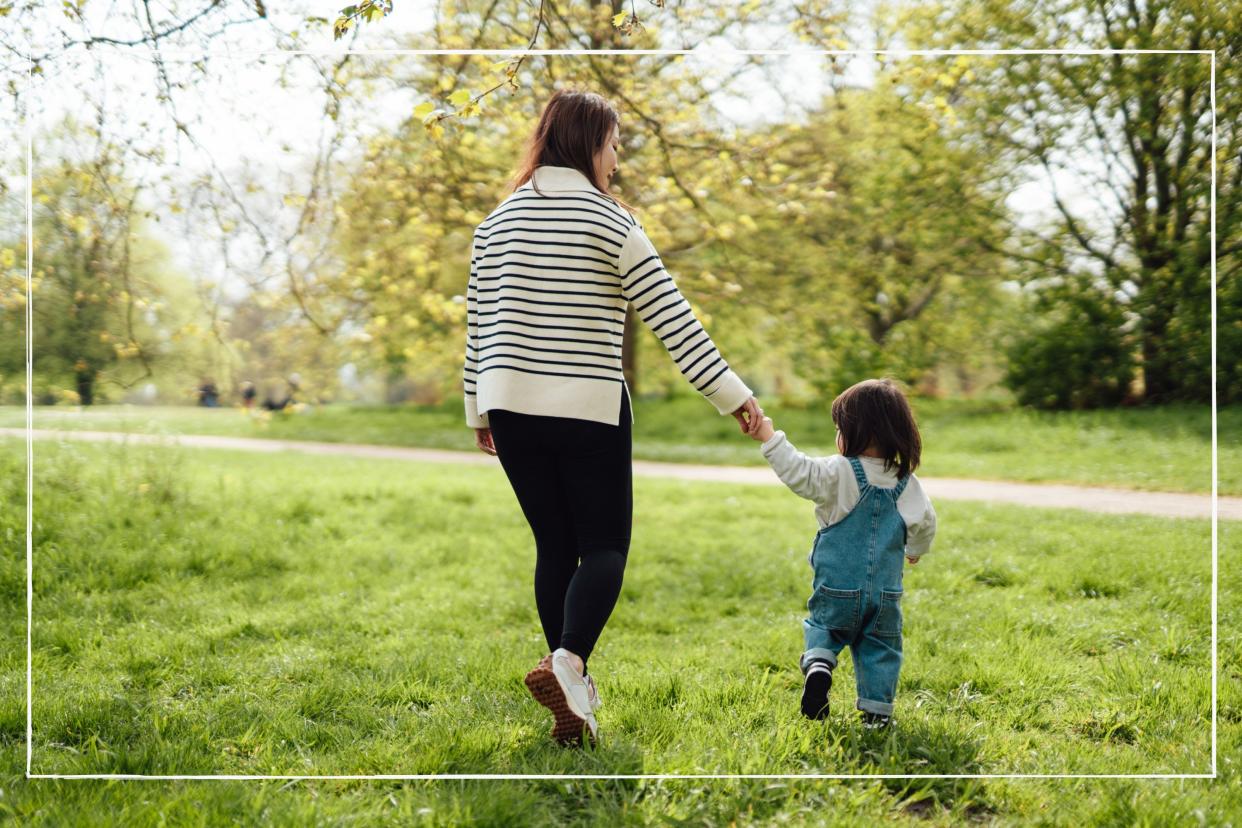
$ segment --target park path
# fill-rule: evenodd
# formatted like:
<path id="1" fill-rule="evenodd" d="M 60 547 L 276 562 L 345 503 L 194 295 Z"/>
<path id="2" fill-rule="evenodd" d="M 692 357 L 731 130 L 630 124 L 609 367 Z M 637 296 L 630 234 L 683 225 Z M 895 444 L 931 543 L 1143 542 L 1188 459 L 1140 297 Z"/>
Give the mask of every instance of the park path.
<path id="1" fill-rule="evenodd" d="M 967 500 L 1050 508 L 1065 508 L 1116 514 L 1145 514 L 1158 516 L 1207 519 L 1212 515 L 1210 495 L 1143 491 L 1069 485 L 944 478 L 919 478 L 932 500 Z M 498 459 L 476 451 L 469 452 L 396 446 L 196 435 L 167 436 L 116 432 L 35 429 L 32 436 L 37 439 L 72 439 L 90 441 L 124 441 L 147 444 L 174 444 L 191 447 L 233 449 L 266 452 L 294 451 L 313 454 L 398 459 L 421 462 L 492 466 L 499 468 Z M 749 467 L 688 464 L 635 460 L 633 466 L 635 476 L 762 485 L 779 485 L 779 481 L 768 466 Z M 1242 520 L 1242 497 L 1219 497 L 1217 505 L 1219 519 Z M 25 428 L 0 428 L 0 435 L 25 437 Z"/>

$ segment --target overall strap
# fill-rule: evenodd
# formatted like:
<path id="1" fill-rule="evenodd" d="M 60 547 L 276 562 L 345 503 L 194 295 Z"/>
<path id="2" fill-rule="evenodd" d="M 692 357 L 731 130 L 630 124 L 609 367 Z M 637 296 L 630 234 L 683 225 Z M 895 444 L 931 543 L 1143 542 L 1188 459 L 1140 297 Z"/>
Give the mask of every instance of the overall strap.
<path id="1" fill-rule="evenodd" d="M 869 485 L 861 463 L 857 457 L 850 456 L 848 459 L 853 469 L 856 480 L 861 491 Z"/>
<path id="2" fill-rule="evenodd" d="M 896 486 L 892 489 L 894 502 L 900 497 L 907 485 L 910 479 L 910 475 L 908 474 L 899 480 Z"/>

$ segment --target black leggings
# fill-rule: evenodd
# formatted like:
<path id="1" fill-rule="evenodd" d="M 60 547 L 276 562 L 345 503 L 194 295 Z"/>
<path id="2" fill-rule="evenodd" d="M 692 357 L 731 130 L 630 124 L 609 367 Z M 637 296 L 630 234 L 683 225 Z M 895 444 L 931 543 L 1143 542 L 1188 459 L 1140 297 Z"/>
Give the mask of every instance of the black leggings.
<path id="1" fill-rule="evenodd" d="M 631 423 L 628 395 L 623 386 L 618 426 L 580 419 L 533 415 L 495 409 L 487 412 L 497 454 L 534 535 L 537 552 L 534 580 L 536 604 L 549 650 L 564 647 L 587 661 L 618 598 L 630 543 L 632 512 Z"/>

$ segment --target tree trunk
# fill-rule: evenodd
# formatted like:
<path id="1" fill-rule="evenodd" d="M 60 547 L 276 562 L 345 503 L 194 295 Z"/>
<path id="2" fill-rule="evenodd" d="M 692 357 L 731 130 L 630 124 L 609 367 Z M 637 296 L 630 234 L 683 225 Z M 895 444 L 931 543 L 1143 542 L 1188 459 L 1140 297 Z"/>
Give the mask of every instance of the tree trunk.
<path id="1" fill-rule="evenodd" d="M 632 305 L 627 305 L 623 331 L 622 356 L 623 375 L 630 391 L 631 396 L 638 394 L 637 371 L 637 361 L 636 357 L 637 345 L 636 339 L 639 332 L 638 317 Z"/>
<path id="2" fill-rule="evenodd" d="M 887 334 L 893 325 L 893 323 L 877 313 L 868 313 L 866 317 L 867 329 L 868 334 L 874 343 L 878 346 L 883 346 Z"/>
<path id="3" fill-rule="evenodd" d="M 1179 386 L 1178 371 L 1179 355 L 1170 353 L 1165 342 L 1169 316 L 1162 310 L 1150 309 L 1143 321 L 1141 340 L 1144 398 L 1146 402 L 1157 403 L 1167 402 L 1176 397 Z"/>
<path id="4" fill-rule="evenodd" d="M 93 391 L 94 373 L 88 369 L 75 371 L 77 391 L 80 405 L 88 406 L 93 404 Z"/>

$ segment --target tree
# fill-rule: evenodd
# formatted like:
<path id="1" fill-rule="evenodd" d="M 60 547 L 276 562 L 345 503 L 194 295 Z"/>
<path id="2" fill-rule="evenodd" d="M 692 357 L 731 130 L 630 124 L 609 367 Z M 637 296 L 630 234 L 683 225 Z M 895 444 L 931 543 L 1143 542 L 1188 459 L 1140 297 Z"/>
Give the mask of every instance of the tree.
<path id="1" fill-rule="evenodd" d="M 882 73 L 873 88 L 839 90 L 803 123 L 781 124 L 755 137 L 766 148 L 730 203 L 739 217 L 739 229 L 730 243 L 733 265 L 759 286 L 763 305 L 782 321 L 781 331 L 791 344 L 795 367 L 822 393 L 831 393 L 864 377 L 890 373 L 912 384 L 927 380 L 938 367 L 963 363 L 991 337 L 988 325 L 990 308 L 1005 301 L 998 289 L 1006 271 L 993 249 L 1004 235 L 996 216 L 1004 193 L 993 184 L 987 162 L 943 135 L 938 120 L 896 93 Z"/>
<path id="2" fill-rule="evenodd" d="M 1101 317 L 1133 320 L 1132 335 L 1117 329 L 1115 337 L 1132 336 L 1146 401 L 1209 398 L 1209 362 L 1211 110 L 1208 55 L 1113 54 L 1100 56 L 1000 55 L 971 62 L 971 79 L 960 79 L 941 92 L 987 154 L 1012 170 L 1040 170 L 1060 188 L 1070 179 L 1084 190 L 1076 204 L 1061 188 L 1054 196 L 1055 220 L 1039 230 L 1017 229 L 1005 252 L 1036 284 L 1052 288 L 1090 273 L 1098 302 L 1115 303 L 1121 314 L 1101 309 Z M 1242 319 L 1242 306 L 1224 301 L 1238 292 L 1242 203 L 1242 100 L 1238 80 L 1242 19 L 1238 5 L 1179 0 L 1116 3 L 1099 0 L 991 0 L 981 3 L 938 3 L 910 9 L 901 31 L 906 43 L 918 47 L 1022 48 L 1217 49 L 1218 183 L 1217 198 L 1219 330 L 1232 332 Z M 1236 336 L 1221 336 L 1221 398 L 1232 399 L 1242 394 Z"/>
<path id="3" fill-rule="evenodd" d="M 255 290 L 267 290 L 273 274 L 285 277 L 286 295 L 305 322 L 325 337 L 332 332 L 303 301 L 301 286 L 308 276 L 304 268 L 315 266 L 314 240 L 323 236 L 317 213 L 332 201 L 334 157 L 358 130 L 347 108 L 346 79 L 355 55 L 321 55 L 295 52 L 316 46 L 316 40 L 331 40 L 332 26 L 329 19 L 252 0 L 204 0 L 124 8 L 87 0 L 52 5 L 25 0 L 0 5 L 0 80 L 14 112 L 32 111 L 40 100 L 59 101 L 70 89 L 95 106 L 97 132 L 128 156 L 117 161 L 135 172 L 143 160 L 154 166 L 168 196 L 144 217 L 169 221 L 180 211 L 187 238 L 209 235 L 213 225 L 223 260 L 228 258 L 230 243 L 254 257 L 231 268 L 234 279 L 244 279 Z M 219 53 L 241 47 L 223 66 L 225 77 L 247 78 L 271 59 L 258 50 L 288 50 L 275 83 L 301 94 L 319 92 L 324 100 L 321 139 L 305 168 L 308 175 L 285 192 L 296 205 L 287 231 L 280 221 L 287 216 L 256 210 L 256 194 L 272 190 L 270 176 L 259 186 L 215 158 L 200 138 L 216 125 L 203 122 L 202 83 L 221 79 Z M 210 322 L 207 333 L 224 349 L 228 297 L 205 277 L 198 289 Z M 128 108 L 104 107 L 104 99 L 152 96 L 158 104 L 155 115 L 136 124 Z M 308 66 L 318 84 L 307 91 L 298 70 Z M 201 176 L 179 176 L 195 164 L 207 168 Z M 196 59 L 182 60 L 172 54 L 202 52 Z M 149 89 L 141 86 L 144 71 L 151 79 Z M 247 84 L 238 82 L 235 87 L 243 94 Z M 116 71 L 122 61 L 130 68 Z M 356 33 L 344 45 L 353 46 Z"/>
<path id="4" fill-rule="evenodd" d="M 459 376 L 464 291 L 472 229 L 506 194 L 503 185 L 517 164 L 523 143 L 551 89 L 571 84 L 600 91 L 621 109 L 624 163 L 617 181 L 622 197 L 639 208 L 639 215 L 692 301 L 726 296 L 721 287 L 697 280 L 697 270 L 677 271 L 677 252 L 709 241 L 724 212 L 698 194 L 714 170 L 722 143 L 705 114 L 711 100 L 700 79 L 675 56 L 612 56 L 584 54 L 580 57 L 530 60 L 513 76 L 511 62 L 471 56 L 435 56 L 384 69 L 383 81 L 416 90 L 422 100 L 409 119 L 392 134 L 372 138 L 357 165 L 354 184 L 341 200 L 342 225 L 336 235 L 341 265 L 318 286 L 323 293 L 347 297 L 370 336 L 375 362 L 394 372 L 414 370 L 455 379 Z M 620 42 L 611 7 L 543 6 L 536 10 L 521 2 L 464 4 L 411 46 L 498 48 L 528 45 L 517 40 L 540 11 L 544 46 L 590 48 Z M 686 24 L 705 35 L 736 25 L 735 16 L 705 4 Z M 630 320 L 623 357 L 632 385 L 637 386 L 634 341 L 638 332 Z M 471 114 L 443 120 L 434 113 L 449 111 L 455 100 Z M 629 42 L 636 46 L 656 45 L 657 32 L 648 30 Z M 478 93 L 510 78 L 515 82 L 501 94 L 484 97 Z"/>
<path id="5" fill-rule="evenodd" d="M 129 181 L 123 164 L 124 150 L 105 142 L 90 145 L 91 130 L 69 120 L 43 144 L 47 148 L 63 147 L 63 154 L 47 153 L 34 184 L 34 227 L 37 263 L 32 276 L 36 384 L 47 392 L 67 381 L 75 398 L 85 406 L 96 401 L 100 382 L 126 388 L 151 376 L 159 355 L 154 327 L 161 313 L 161 297 L 154 271 L 163 264 L 136 255 L 142 228 L 136 205 L 141 190 Z M 24 321 L 15 313 L 6 313 L 3 321 L 6 336 L 16 339 Z M 21 284 L 21 300 L 5 308 L 24 313 L 24 288 Z M 11 268 L 9 279 L 23 275 Z M 25 249 L 26 238 L 14 248 Z"/>

